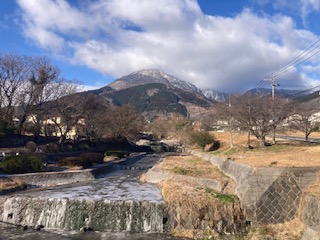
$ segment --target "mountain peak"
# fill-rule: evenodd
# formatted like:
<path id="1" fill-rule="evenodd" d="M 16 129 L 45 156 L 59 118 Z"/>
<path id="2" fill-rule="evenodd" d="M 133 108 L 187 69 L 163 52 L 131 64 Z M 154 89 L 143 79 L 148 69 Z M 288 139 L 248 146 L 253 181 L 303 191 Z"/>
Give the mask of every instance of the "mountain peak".
<path id="1" fill-rule="evenodd" d="M 110 84 L 108 86 L 116 90 L 119 90 L 135 86 L 153 83 L 160 83 L 165 85 L 169 88 L 178 88 L 190 92 L 198 94 L 203 94 L 197 87 L 190 83 L 179 79 L 158 69 L 144 69 L 139 71 L 138 71 L 122 77 L 116 80 Z"/>

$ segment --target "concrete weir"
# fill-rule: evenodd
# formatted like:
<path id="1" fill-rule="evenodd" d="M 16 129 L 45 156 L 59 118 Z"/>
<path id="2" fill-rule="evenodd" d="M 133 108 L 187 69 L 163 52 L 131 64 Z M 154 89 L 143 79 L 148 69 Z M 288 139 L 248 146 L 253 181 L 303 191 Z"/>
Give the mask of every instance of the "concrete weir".
<path id="1" fill-rule="evenodd" d="M 163 232 L 163 219 L 165 207 L 163 203 L 159 202 L 138 201 L 90 200 L 64 199 L 37 198 L 17 196 L 13 197 L 0 198 L 0 205 L 3 206 L 0 211 L 0 221 L 17 225 L 29 226 L 39 228 L 70 230 L 82 230 L 113 231 L 118 232 L 122 231 L 139 232 Z"/>
<path id="2" fill-rule="evenodd" d="M 59 186 L 39 191 L 35 190 L 7 195 L 0 197 L 0 221 L 17 225 L 39 228 L 70 230 L 81 230 L 107 231 L 120 232 L 124 231 L 131 232 L 150 232 L 163 233 L 166 220 L 166 207 L 159 189 L 149 184 L 140 184 L 139 179 L 140 174 L 151 167 L 159 160 L 159 155 L 141 157 L 136 161 L 128 161 L 131 167 L 109 173 L 94 180 L 76 183 L 66 186 Z"/>

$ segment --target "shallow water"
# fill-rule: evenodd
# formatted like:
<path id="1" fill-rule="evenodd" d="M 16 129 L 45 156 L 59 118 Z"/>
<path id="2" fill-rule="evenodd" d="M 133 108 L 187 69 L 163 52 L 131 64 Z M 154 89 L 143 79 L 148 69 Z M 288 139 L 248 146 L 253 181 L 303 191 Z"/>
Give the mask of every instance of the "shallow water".
<path id="1" fill-rule="evenodd" d="M 153 157 L 145 157 L 130 165 L 121 167 L 125 168 L 105 175 L 96 180 L 85 183 L 79 183 L 66 186 L 52 187 L 54 188 L 38 191 L 36 189 L 15 194 L 16 195 L 20 195 L 38 198 L 48 198 L 59 199 L 63 198 L 85 200 L 91 199 L 94 200 L 110 200 L 114 201 L 119 200 L 146 201 L 163 202 L 160 190 L 152 184 L 141 184 L 139 180 L 140 175 L 151 167 L 159 160 L 159 156 Z"/>
<path id="2" fill-rule="evenodd" d="M 35 189 L 14 194 L 28 196 L 36 198 L 50 198 L 87 199 L 100 200 L 104 199 L 113 200 L 151 201 L 158 202 L 163 202 L 160 190 L 152 184 L 141 184 L 139 181 L 139 176 L 158 161 L 159 156 L 153 157 L 146 157 L 128 166 L 123 166 L 124 169 L 108 174 L 96 180 L 90 182 L 73 184 L 66 186 L 61 186 L 39 191 Z M 124 233 L 92 232 L 66 232 L 58 230 L 45 230 L 38 231 L 30 229 L 26 230 L 11 225 L 0 223 L 0 240 L 16 239 L 27 240 L 38 240 L 42 239 L 51 240 L 135 240 L 176 240 L 182 238 L 177 238 L 164 234 L 142 234 Z"/>
<path id="3" fill-rule="evenodd" d="M 43 240 L 41 239 L 50 240 L 180 240 L 183 238 L 177 238 L 164 234 L 144 234 L 122 233 L 111 233 L 89 232 L 74 232 L 52 231 L 46 231 L 40 230 L 42 231 L 30 230 L 23 230 L 20 228 L 10 225 L 0 223 L 0 240 Z"/>

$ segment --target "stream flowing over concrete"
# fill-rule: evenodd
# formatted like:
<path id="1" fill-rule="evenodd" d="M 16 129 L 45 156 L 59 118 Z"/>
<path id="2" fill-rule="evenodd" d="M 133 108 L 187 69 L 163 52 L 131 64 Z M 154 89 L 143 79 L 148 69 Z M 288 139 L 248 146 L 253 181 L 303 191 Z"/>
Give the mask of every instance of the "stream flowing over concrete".
<path id="1" fill-rule="evenodd" d="M 164 234 L 156 233 L 130 233 L 122 232 L 118 233 L 104 232 L 90 232 L 68 231 L 46 231 L 44 230 L 38 231 L 30 229 L 24 230 L 11 225 L 0 223 L 0 240 L 62 240 L 182 240 L 185 238 L 178 238 Z"/>
<path id="2" fill-rule="evenodd" d="M 48 229 L 75 230 L 86 230 L 119 232 L 160 233 L 164 232 L 164 227 L 166 220 L 166 208 L 159 189 L 152 185 L 139 183 L 139 175 L 151 167 L 159 160 L 160 156 L 156 155 L 151 156 L 145 156 L 129 165 L 124 165 L 120 166 L 121 170 L 102 176 L 98 179 L 85 183 L 79 183 L 66 186 L 61 186 L 39 191 L 35 190 L 30 190 L 22 193 L 18 193 L 0 197 L 0 221 L 11 224 L 31 227 Z"/>

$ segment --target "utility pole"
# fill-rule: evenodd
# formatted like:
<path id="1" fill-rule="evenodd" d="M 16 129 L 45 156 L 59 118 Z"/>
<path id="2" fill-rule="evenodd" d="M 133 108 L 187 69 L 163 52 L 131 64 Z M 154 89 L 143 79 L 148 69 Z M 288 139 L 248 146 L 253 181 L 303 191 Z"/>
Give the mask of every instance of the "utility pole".
<path id="1" fill-rule="evenodd" d="M 274 75 L 272 75 L 271 82 L 272 95 L 272 99 L 274 102 L 274 92 L 275 88 L 274 90 L 275 84 L 275 79 Z"/>
<path id="2" fill-rule="evenodd" d="M 273 137 L 272 135 L 273 144 L 276 144 L 275 135 L 276 135 L 275 130 L 276 132 L 275 117 L 275 113 L 274 109 L 275 105 L 274 100 L 275 102 L 275 86 L 279 86 L 279 84 L 275 84 L 275 78 L 274 73 L 271 78 L 265 80 L 271 80 L 271 93 L 273 105 L 272 113 L 273 117 L 272 115 L 273 127 L 272 125 L 273 131 Z"/>
<path id="3" fill-rule="evenodd" d="M 231 103 L 231 97 L 229 93 L 229 105 L 228 103 L 229 111 L 229 126 L 230 142 L 230 148 L 233 148 L 233 143 L 232 128 L 232 119 L 233 121 L 231 106 L 232 106 Z"/>
<path id="4" fill-rule="evenodd" d="M 275 83 L 275 78 L 273 74 L 271 80 L 272 97 L 272 102 L 273 110 L 272 108 L 273 116 L 273 120 L 272 118 L 273 124 L 273 137 L 272 135 L 273 144 L 277 144 L 276 143 L 275 137 L 276 133 L 275 116 L 275 112 L 274 109 L 275 105 L 274 100 L 275 100 L 275 96 L 274 91 L 275 93 L 275 88 L 276 84 Z M 278 84 L 277 85 L 278 87 Z"/>
<path id="5" fill-rule="evenodd" d="M 262 80 L 268 80 L 270 81 L 271 79 L 271 92 L 272 100 L 274 100 L 275 96 L 275 86 L 280 86 L 280 85 L 275 83 L 275 77 L 273 74 L 271 78 L 265 78 Z"/>

